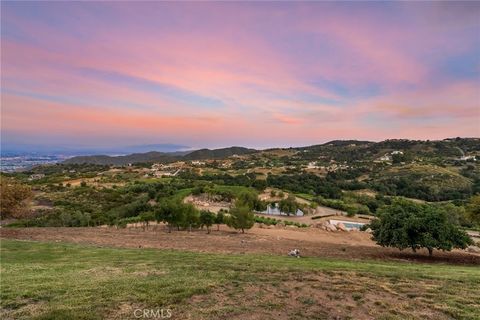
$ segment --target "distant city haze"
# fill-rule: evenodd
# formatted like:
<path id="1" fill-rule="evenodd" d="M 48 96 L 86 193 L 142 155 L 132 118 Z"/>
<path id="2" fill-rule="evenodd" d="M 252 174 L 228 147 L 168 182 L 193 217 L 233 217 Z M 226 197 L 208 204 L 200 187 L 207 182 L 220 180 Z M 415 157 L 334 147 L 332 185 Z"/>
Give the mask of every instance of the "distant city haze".
<path id="1" fill-rule="evenodd" d="M 2 150 L 109 150 L 113 152 L 127 146 L 172 145 L 171 151 L 189 148 L 240 146 L 259 148 L 312 145 L 336 139 L 350 139 L 378 141 L 390 138 L 433 139 L 480 136 L 480 2 L 253 2 L 237 3 L 203 2 L 1 2 L 1 122 Z"/>

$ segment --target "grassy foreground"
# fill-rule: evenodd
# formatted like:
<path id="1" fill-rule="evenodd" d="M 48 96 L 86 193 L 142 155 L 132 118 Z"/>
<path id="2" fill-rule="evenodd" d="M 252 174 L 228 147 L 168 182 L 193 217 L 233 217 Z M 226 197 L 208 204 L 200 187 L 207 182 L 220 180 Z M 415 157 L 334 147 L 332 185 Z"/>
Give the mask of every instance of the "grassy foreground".
<path id="1" fill-rule="evenodd" d="M 383 262 L 351 261 L 311 258 L 298 259 L 264 255 L 227 255 L 160 250 L 103 248 L 70 244 L 1 240 L 1 318 L 75 319 L 134 318 L 132 311 L 137 308 L 171 308 L 174 319 L 196 319 L 237 318 L 257 312 L 265 319 L 272 318 L 300 319 L 327 318 L 334 313 L 341 318 L 376 318 L 380 319 L 433 318 L 480 319 L 480 267 Z"/>

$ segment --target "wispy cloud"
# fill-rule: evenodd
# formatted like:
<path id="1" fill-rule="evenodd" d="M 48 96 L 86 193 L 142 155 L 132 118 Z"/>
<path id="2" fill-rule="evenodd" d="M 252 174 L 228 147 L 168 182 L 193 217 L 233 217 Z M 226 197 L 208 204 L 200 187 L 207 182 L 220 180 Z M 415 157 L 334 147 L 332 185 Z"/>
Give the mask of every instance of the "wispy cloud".
<path id="1" fill-rule="evenodd" d="M 189 145 L 262 144 L 302 144 L 336 138 L 382 139 L 387 137 L 440 138 L 450 135 L 479 136 L 480 84 L 480 5 L 475 3 L 215 3 L 28 3 L 2 2 L 2 132 L 25 139 L 40 139 L 55 134 L 67 141 L 73 138 L 93 143 L 123 140 L 155 142 L 156 136 Z"/>

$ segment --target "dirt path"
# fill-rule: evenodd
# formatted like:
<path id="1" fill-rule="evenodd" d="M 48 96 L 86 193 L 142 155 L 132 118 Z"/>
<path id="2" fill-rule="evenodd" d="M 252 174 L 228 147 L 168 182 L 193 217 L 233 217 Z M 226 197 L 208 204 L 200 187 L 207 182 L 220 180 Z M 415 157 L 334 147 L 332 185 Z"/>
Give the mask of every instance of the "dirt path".
<path id="1" fill-rule="evenodd" d="M 327 257 L 353 259 L 375 259 L 432 262 L 444 262 L 460 264 L 480 264 L 480 255 L 468 253 L 459 250 L 451 252 L 435 252 L 434 258 L 429 258 L 425 252 L 412 253 L 407 251 L 401 252 L 393 249 L 376 246 L 369 238 L 369 234 L 359 232 L 339 233 L 331 233 L 318 229 L 264 229 L 255 227 L 244 234 L 238 233 L 224 226 L 218 232 L 214 226 L 212 233 L 207 236 L 206 231 L 197 230 L 190 233 L 185 231 L 174 231 L 168 234 L 163 225 L 144 231 L 140 228 L 117 229 L 112 227 L 82 228 L 0 228 L 0 237 L 29 240 L 69 242 L 114 247 L 175 249 L 202 252 L 233 253 L 239 254 L 246 253 L 256 253 L 285 255 L 294 248 L 300 249 L 302 256 Z"/>

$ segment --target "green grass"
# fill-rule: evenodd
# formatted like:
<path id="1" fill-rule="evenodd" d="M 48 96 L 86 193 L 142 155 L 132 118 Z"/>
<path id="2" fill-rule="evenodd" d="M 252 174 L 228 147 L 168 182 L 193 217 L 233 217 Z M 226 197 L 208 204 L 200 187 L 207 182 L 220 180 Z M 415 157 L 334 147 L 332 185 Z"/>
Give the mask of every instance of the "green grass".
<path id="1" fill-rule="evenodd" d="M 232 288 L 229 294 L 237 296 L 244 286 L 269 284 L 276 288 L 292 277 L 301 287 L 310 283 L 304 278 L 313 275 L 321 275 L 346 280 L 334 283 L 328 290 L 340 295 L 346 292 L 352 297 L 348 281 L 362 292 L 379 292 L 386 285 L 406 298 L 419 297 L 434 302 L 431 307 L 455 318 L 468 319 L 478 319 L 480 290 L 480 268 L 473 266 L 457 266 L 438 264 L 415 264 L 369 261 L 352 261 L 312 258 L 296 259 L 278 256 L 246 254 L 242 255 L 198 253 L 168 250 L 103 248 L 61 243 L 45 243 L 9 240 L 1 240 L 1 313 L 14 318 L 65 319 L 71 318 L 102 319 L 123 304 L 136 306 L 172 308 L 178 311 L 189 307 L 188 298 L 196 294 L 208 294 L 219 288 Z M 206 318 L 213 318 L 221 312 L 253 312 L 246 307 L 238 305 L 234 311 L 225 309 L 217 310 Z M 312 299 L 298 298 L 304 307 L 312 304 Z M 412 293 L 412 287 L 418 290 Z M 408 290 L 403 287 L 408 283 Z"/>

